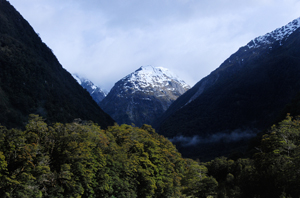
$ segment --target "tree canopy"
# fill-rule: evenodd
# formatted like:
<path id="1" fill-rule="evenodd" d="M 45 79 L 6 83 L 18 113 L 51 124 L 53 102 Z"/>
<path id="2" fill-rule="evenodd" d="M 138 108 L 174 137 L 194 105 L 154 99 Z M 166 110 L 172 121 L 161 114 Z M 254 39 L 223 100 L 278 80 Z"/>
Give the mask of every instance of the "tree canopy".
<path id="1" fill-rule="evenodd" d="M 6 197 L 122 197 L 180 197 L 185 195 L 207 195 L 212 193 L 217 184 L 216 180 L 206 175 L 207 171 L 205 167 L 192 160 L 183 159 L 172 143 L 162 136 L 157 134 L 151 126 L 145 124 L 140 128 L 127 125 L 115 125 L 103 131 L 96 123 L 76 121 L 66 124 L 56 123 L 52 125 L 46 124 L 42 118 L 36 115 L 31 115 L 25 130 L 10 129 L 0 126 L 0 194 Z M 208 191 L 204 185 L 212 186 Z"/>

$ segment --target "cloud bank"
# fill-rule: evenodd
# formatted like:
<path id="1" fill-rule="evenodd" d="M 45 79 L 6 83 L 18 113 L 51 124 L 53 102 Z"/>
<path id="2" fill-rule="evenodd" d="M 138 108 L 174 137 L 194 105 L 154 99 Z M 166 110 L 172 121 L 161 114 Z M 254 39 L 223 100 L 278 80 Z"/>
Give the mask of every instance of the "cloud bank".
<path id="1" fill-rule="evenodd" d="M 256 136 L 257 132 L 256 130 L 252 130 L 248 129 L 248 130 L 237 129 L 229 133 L 217 133 L 207 137 L 202 138 L 204 137 L 195 136 L 191 137 L 182 136 L 177 136 L 168 140 L 174 143 L 178 143 L 185 147 L 190 146 L 194 146 L 199 144 L 224 142 L 228 143 L 232 142 L 236 142 L 242 140 L 246 140 Z"/>
<path id="2" fill-rule="evenodd" d="M 77 73 L 91 80 L 108 91 L 115 82 L 144 65 L 149 65 L 165 67 L 171 70 L 189 84 L 193 85 L 216 68 L 227 58 L 241 47 L 256 37 L 262 35 L 286 24 L 299 16 L 300 10 L 300 2 L 296 0 L 250 0 L 246 1 L 234 0 L 203 0 L 199 1 L 193 0 L 153 0 L 149 1 L 143 0 L 114 0 L 110 1 L 100 0 L 50 0 L 10 0 L 11 4 L 22 14 L 40 35 L 42 39 L 53 51 L 63 66 L 71 73 Z"/>

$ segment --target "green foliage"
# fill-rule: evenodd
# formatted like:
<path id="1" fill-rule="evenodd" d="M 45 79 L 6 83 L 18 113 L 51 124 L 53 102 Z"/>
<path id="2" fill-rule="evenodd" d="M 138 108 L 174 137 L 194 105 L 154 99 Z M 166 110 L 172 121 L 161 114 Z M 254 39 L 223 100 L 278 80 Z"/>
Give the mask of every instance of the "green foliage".
<path id="1" fill-rule="evenodd" d="M 182 182 L 184 186 L 183 192 L 187 195 L 194 197 L 203 197 L 205 198 L 216 194 L 216 189 L 218 185 L 218 183 L 215 178 L 211 177 L 212 176 L 207 176 L 208 169 L 203 165 L 199 165 L 197 162 L 190 159 L 187 160 L 186 172 Z"/>
<path id="2" fill-rule="evenodd" d="M 212 176 L 213 177 L 218 181 L 217 196 L 218 197 L 228 197 L 232 198 L 239 197 L 243 197 L 241 193 L 241 189 L 243 184 L 248 180 L 253 170 L 253 164 L 251 160 L 249 159 L 239 159 L 235 161 L 232 160 L 225 157 L 221 157 L 213 160 L 204 164 L 208 167 L 208 175 Z"/>
<path id="3" fill-rule="evenodd" d="M 223 198 L 282 197 L 297 197 L 300 193 L 299 189 L 300 149 L 300 120 L 289 116 L 277 125 L 272 127 L 269 133 L 264 135 L 253 159 L 240 159 L 234 160 L 224 157 L 220 157 L 206 163 L 202 163 L 189 159 L 183 159 L 173 144 L 161 135 L 157 134 L 151 126 L 145 124 L 140 128 L 127 125 L 116 125 L 104 130 L 92 122 L 75 122 L 66 124 L 56 123 L 49 125 L 40 117 L 36 115 L 30 115 L 29 121 L 24 130 L 14 129 L 8 129 L 2 126 L 0 128 L 0 194 L 4 197 L 87 197 L 91 198 L 98 197 L 108 198 L 113 197 L 139 197 L 146 198 L 155 197 L 159 198 L 168 197 L 214 197 Z"/>
<path id="4" fill-rule="evenodd" d="M 264 198 L 299 197 L 300 192 L 299 187 L 300 173 L 299 175 L 300 165 L 300 119 L 294 119 L 288 115 L 285 120 L 281 121 L 278 125 L 274 125 L 267 134 L 262 137 L 260 146 L 256 148 L 258 152 L 254 154 L 253 159 L 239 159 L 235 161 L 223 157 L 217 158 L 204 164 L 208 170 L 207 175 L 212 176 L 218 181 L 217 193 L 217 197 L 244 198 L 250 198 L 257 197 Z"/>
<path id="5" fill-rule="evenodd" d="M 285 194 L 287 196 L 296 197 L 300 194 L 299 187 L 299 181 L 300 177 L 299 173 L 300 163 L 299 159 L 300 153 L 300 119 L 292 119 L 292 117 L 288 115 L 285 120 L 279 123 L 278 126 L 273 126 L 268 134 L 264 135 L 262 139 L 260 148 L 260 152 L 256 154 L 254 160 L 257 171 L 258 176 L 261 182 L 260 185 L 261 190 L 260 191 L 261 194 L 266 197 L 267 192 L 274 197 Z"/>
<path id="6" fill-rule="evenodd" d="M 207 171 L 206 167 L 192 160 L 182 158 L 173 144 L 162 136 L 157 134 L 151 126 L 145 124 L 140 128 L 127 125 L 113 126 L 104 131 L 98 125 L 91 122 L 85 122 L 81 123 L 75 122 L 67 124 L 56 123 L 52 125 L 46 124 L 42 118 L 36 115 L 30 115 L 29 122 L 26 126 L 24 131 L 16 129 L 8 129 L 0 126 L 0 194 L 6 197 L 105 197 L 137 197 L 141 198 L 160 197 L 181 197 L 185 195 L 195 197 L 203 197 L 214 194 L 217 183 L 215 179 L 206 175 Z"/>

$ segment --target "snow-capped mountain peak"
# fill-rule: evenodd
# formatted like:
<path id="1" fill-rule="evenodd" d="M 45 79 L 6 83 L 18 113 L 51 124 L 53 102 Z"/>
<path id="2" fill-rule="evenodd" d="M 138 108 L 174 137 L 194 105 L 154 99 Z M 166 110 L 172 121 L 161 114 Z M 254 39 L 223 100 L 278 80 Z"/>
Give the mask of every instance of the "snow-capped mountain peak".
<path id="1" fill-rule="evenodd" d="M 128 75 L 121 80 L 123 80 L 129 82 L 124 85 L 128 85 L 127 88 L 134 87 L 135 89 L 140 91 L 144 89 L 150 87 L 148 88 L 163 87 L 168 86 L 171 81 L 175 81 L 185 88 L 191 88 L 184 81 L 179 79 L 176 75 L 171 72 L 166 68 L 160 67 L 153 67 L 149 65 L 147 66 L 142 66 L 134 72 Z"/>
<path id="2" fill-rule="evenodd" d="M 288 38 L 294 31 L 300 27 L 300 18 L 296 19 L 286 25 L 262 36 L 260 36 L 254 39 L 247 44 L 250 50 L 252 48 L 257 48 L 263 46 L 261 45 L 266 45 L 271 44 L 277 41 L 282 41 Z"/>
<path id="3" fill-rule="evenodd" d="M 134 123 L 137 126 L 141 126 L 144 124 L 151 124 L 160 117 L 175 100 L 190 88 L 187 84 L 167 69 L 162 67 L 143 66 L 126 76 L 117 82 L 115 84 L 105 99 L 99 103 L 100 107 L 114 119 L 118 124 L 130 124 Z"/>
<path id="4" fill-rule="evenodd" d="M 100 87 L 96 86 L 93 82 L 85 78 L 81 77 L 77 74 L 72 74 L 73 78 L 85 89 L 89 92 L 93 99 L 98 103 L 101 101 L 106 97 L 107 93 L 103 91 Z"/>

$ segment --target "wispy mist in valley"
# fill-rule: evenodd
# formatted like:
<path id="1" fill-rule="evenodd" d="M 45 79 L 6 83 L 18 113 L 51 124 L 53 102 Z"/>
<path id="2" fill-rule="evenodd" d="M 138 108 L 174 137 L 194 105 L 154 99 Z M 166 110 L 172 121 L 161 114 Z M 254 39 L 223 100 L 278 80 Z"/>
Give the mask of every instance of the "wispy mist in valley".
<path id="1" fill-rule="evenodd" d="M 195 136 L 189 137 L 181 135 L 168 139 L 172 142 L 177 144 L 181 144 L 181 146 L 185 146 L 185 147 L 198 145 L 199 144 L 208 143 L 227 142 L 225 143 L 236 142 L 242 140 L 251 138 L 256 136 L 258 130 L 254 129 L 248 129 L 244 130 L 240 129 L 237 129 L 229 133 L 222 132 L 218 133 L 205 137 L 201 137 L 197 135 Z"/>

